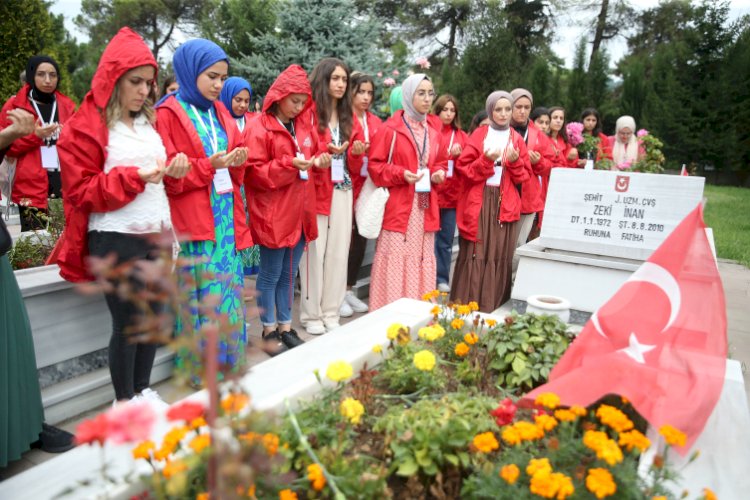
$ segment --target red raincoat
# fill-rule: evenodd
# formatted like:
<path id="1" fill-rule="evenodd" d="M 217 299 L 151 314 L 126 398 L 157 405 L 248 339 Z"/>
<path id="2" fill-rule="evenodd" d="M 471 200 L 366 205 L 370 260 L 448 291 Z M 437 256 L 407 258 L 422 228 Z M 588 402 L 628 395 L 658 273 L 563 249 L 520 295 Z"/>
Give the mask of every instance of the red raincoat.
<path id="1" fill-rule="evenodd" d="M 454 175 L 450 178 L 446 177 L 446 181 L 436 187 L 440 208 L 456 208 L 460 191 L 460 181 L 456 176 L 455 164 L 459 158 L 450 155 L 450 150 L 453 145 L 459 145 L 464 148 L 469 137 L 465 132 L 459 129 L 455 129 L 450 125 L 445 125 L 441 122 L 439 132 L 440 142 L 437 161 L 438 165 L 448 171 L 448 160 L 454 160 Z M 453 141 L 451 146 L 451 138 L 453 135 Z"/>
<path id="2" fill-rule="evenodd" d="M 367 177 L 361 175 L 362 164 L 366 155 L 369 159 L 370 152 L 366 152 L 362 155 L 354 155 L 351 151 L 351 145 L 358 140 L 364 143 L 367 142 L 364 133 L 364 128 L 360 123 L 356 115 L 353 118 L 353 127 L 347 159 L 353 190 L 353 200 L 355 205 Z M 370 112 L 366 112 L 366 117 L 368 129 L 369 141 L 371 144 L 375 135 L 382 125 L 382 120 Z"/>
<path id="3" fill-rule="evenodd" d="M 549 172 L 554 154 L 548 137 L 540 130 L 536 126 L 532 120 L 528 120 L 527 145 L 527 150 L 537 152 L 541 154 L 541 158 L 536 164 L 532 164 L 529 159 L 529 165 L 531 169 L 529 179 L 522 184 L 522 199 L 521 214 L 527 214 L 535 213 L 544 210 L 544 205 L 545 197 L 543 197 L 540 177 L 549 176 Z"/>

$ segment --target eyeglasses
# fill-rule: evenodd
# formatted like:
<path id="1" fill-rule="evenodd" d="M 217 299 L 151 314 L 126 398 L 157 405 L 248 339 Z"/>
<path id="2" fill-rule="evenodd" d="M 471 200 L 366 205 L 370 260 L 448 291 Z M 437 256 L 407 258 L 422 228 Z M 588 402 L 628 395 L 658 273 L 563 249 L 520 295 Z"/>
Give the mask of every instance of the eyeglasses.
<path id="1" fill-rule="evenodd" d="M 432 91 L 430 91 L 420 90 L 415 93 L 415 96 L 421 99 L 423 99 L 426 97 L 433 100 L 436 94 Z"/>

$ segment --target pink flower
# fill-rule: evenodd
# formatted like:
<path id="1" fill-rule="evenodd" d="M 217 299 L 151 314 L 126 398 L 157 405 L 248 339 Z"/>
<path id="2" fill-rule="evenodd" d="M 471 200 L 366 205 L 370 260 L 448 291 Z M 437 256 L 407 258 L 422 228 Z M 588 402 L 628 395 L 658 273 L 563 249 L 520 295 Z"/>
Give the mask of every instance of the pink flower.
<path id="1" fill-rule="evenodd" d="M 650 133 L 645 129 L 642 129 L 638 130 L 636 135 L 640 138 L 641 137 L 648 135 Z"/>
<path id="2" fill-rule="evenodd" d="M 428 69 L 431 67 L 431 63 L 429 61 L 426 57 L 420 57 L 416 59 L 415 63 L 423 69 Z"/>
<path id="3" fill-rule="evenodd" d="M 400 72 L 396 69 L 394 69 L 392 73 L 395 76 L 399 76 Z"/>
<path id="4" fill-rule="evenodd" d="M 382 78 L 383 74 L 382 72 L 378 72 L 377 75 L 378 78 Z"/>
<path id="5" fill-rule="evenodd" d="M 626 160 L 621 163 L 616 165 L 617 169 L 622 171 L 631 169 L 632 165 L 632 160 Z"/>
<path id="6" fill-rule="evenodd" d="M 109 421 L 107 413 L 102 413 L 91 419 L 85 420 L 77 426 L 75 434 L 75 441 L 77 445 L 86 444 L 91 444 L 95 442 L 102 444 L 108 438 Z"/>
<path id="7" fill-rule="evenodd" d="M 391 87 L 396 85 L 396 81 L 392 78 L 390 77 L 384 78 L 383 85 L 387 87 Z"/>
<path id="8" fill-rule="evenodd" d="M 577 146 L 583 142 L 583 124 L 579 122 L 571 122 L 566 126 L 566 130 L 570 144 L 573 146 Z"/>
<path id="9" fill-rule="evenodd" d="M 116 444 L 144 441 L 150 437 L 152 428 L 155 420 L 155 413 L 151 406 L 147 403 L 132 403 L 120 404 L 111 409 L 107 414 L 109 422 L 108 434 L 107 438 Z"/>
<path id="10" fill-rule="evenodd" d="M 167 420 L 173 421 L 176 420 L 183 420 L 187 422 L 191 422 L 195 419 L 203 416 L 205 409 L 202 403 L 190 401 L 184 401 L 184 402 L 176 404 L 170 407 L 167 412 Z"/>
<path id="11" fill-rule="evenodd" d="M 506 398 L 499 403 L 498 407 L 489 413 L 495 418 L 497 425 L 501 427 L 512 422 L 517 410 L 517 407 L 510 398 Z"/>

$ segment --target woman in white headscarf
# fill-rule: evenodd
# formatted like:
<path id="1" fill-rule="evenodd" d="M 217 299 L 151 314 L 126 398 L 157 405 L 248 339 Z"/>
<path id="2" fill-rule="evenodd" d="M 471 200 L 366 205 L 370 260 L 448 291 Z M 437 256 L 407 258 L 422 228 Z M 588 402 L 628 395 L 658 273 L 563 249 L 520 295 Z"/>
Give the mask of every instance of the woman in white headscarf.
<path id="1" fill-rule="evenodd" d="M 634 118 L 625 114 L 616 120 L 616 128 L 614 136 L 609 137 L 609 141 L 612 149 L 612 154 L 614 162 L 613 170 L 623 170 L 631 168 L 632 164 L 642 158 L 645 154 L 636 137 L 636 124 Z"/>
<path id="2" fill-rule="evenodd" d="M 418 298 L 435 288 L 436 264 L 434 250 L 434 237 L 440 226 L 438 196 L 432 185 L 443 183 L 446 171 L 437 165 L 438 132 L 429 126 L 427 118 L 435 96 L 432 83 L 425 74 L 414 74 L 402 83 L 403 108 L 386 121 L 372 140 L 368 172 L 375 185 L 389 188 L 390 196 L 386 205 L 382 229 L 378 241 L 372 268 L 370 291 L 370 309 L 375 310 L 402 297 Z"/>

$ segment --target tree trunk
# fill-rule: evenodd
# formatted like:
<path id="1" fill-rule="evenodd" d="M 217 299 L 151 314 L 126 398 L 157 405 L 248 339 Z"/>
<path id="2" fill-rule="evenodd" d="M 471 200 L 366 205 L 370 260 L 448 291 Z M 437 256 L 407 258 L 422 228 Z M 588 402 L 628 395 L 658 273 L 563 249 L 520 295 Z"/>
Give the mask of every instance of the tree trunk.
<path id="1" fill-rule="evenodd" d="M 604 29 L 605 31 L 607 17 L 609 0 L 602 0 L 600 12 L 599 12 L 595 29 L 594 38 L 592 45 L 592 48 L 589 61 L 589 67 L 590 67 L 595 55 L 599 51 L 604 35 Z"/>

